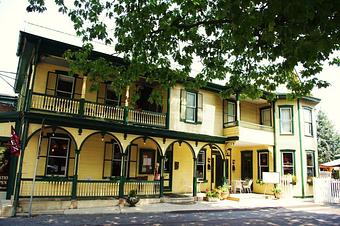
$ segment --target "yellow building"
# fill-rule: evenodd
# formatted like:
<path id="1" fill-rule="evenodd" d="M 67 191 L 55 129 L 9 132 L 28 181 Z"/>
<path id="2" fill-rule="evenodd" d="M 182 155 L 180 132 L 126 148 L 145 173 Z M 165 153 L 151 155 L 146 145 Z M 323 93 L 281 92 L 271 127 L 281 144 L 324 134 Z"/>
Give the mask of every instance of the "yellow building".
<path id="1" fill-rule="evenodd" d="M 0 116 L 1 127 L 9 122 L 15 122 L 22 141 L 22 150 L 17 169 L 11 176 L 11 181 L 16 185 L 6 191 L 9 198 L 13 194 L 15 202 L 32 194 L 36 197 L 45 198 L 63 198 L 73 200 L 109 197 L 122 197 L 127 195 L 130 190 L 137 189 L 140 196 L 162 196 L 166 193 L 188 193 L 195 197 L 198 192 L 213 189 L 227 182 L 249 179 L 253 180 L 252 192 L 263 193 L 265 188 L 259 183 L 262 179 L 262 172 L 278 172 L 282 175 L 291 174 L 296 176 L 298 182 L 294 186 L 294 196 L 302 197 L 311 196 L 311 186 L 307 184 L 307 177 L 317 175 L 317 151 L 314 106 L 321 100 L 309 97 L 289 101 L 284 94 L 278 95 L 276 101 L 270 102 L 265 98 L 254 100 L 249 99 L 239 100 L 239 94 L 223 100 L 218 93 L 225 87 L 215 84 L 209 84 L 204 88 L 194 91 L 185 89 L 183 85 L 179 84 L 164 92 L 161 106 L 150 104 L 147 100 L 154 86 L 148 84 L 141 79 L 140 83 L 126 88 L 123 96 L 116 96 L 104 80 L 97 91 L 90 91 L 92 81 L 81 75 L 68 76 L 69 67 L 61 56 L 65 50 L 77 48 L 68 44 L 21 32 L 18 50 L 19 61 L 15 91 L 20 94 L 17 112 Z M 130 103 L 131 98 L 135 95 L 137 85 L 144 87 L 139 91 L 141 97 L 133 107 Z M 105 57 L 118 65 L 122 59 L 95 52 L 95 56 Z M 32 188 L 32 182 L 35 177 L 34 192 Z"/>

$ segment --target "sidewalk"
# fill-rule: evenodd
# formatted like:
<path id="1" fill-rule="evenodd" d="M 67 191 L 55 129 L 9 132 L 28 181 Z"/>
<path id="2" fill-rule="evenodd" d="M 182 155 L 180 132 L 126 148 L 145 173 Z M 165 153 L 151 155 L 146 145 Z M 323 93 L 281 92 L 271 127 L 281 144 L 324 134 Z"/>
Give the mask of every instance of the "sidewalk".
<path id="1" fill-rule="evenodd" d="M 148 213 L 171 212 L 189 212 L 208 211 L 225 210 L 236 211 L 254 209 L 277 208 L 288 208 L 286 209 L 297 208 L 300 210 L 309 209 L 319 209 L 326 206 L 314 203 L 312 199 L 283 199 L 275 200 L 271 196 L 267 198 L 263 195 L 249 194 L 243 194 L 240 196 L 233 194 L 233 197 L 240 197 L 240 201 L 236 201 L 226 200 L 215 202 L 198 201 L 193 204 L 183 204 L 161 203 L 150 204 L 133 207 L 124 206 L 122 208 L 118 206 L 108 207 L 99 207 L 75 209 L 69 209 L 65 210 L 60 214 L 108 214 L 131 213 Z M 340 205 L 332 205 L 331 207 L 335 209 L 336 214 L 340 214 Z"/>

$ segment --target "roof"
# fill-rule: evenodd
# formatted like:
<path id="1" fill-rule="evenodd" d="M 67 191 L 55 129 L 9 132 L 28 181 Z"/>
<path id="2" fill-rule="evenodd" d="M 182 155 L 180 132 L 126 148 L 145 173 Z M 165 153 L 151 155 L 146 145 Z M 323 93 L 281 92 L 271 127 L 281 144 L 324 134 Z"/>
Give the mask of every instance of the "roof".
<path id="1" fill-rule="evenodd" d="M 337 159 L 326 163 L 320 164 L 320 166 L 329 167 L 331 167 L 340 166 L 340 159 Z"/>

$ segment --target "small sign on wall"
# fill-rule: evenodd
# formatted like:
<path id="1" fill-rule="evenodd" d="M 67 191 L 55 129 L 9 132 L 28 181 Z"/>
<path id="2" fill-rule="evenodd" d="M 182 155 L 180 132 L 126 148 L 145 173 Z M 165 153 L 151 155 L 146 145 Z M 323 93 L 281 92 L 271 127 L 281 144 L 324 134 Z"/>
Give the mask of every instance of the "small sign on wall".
<path id="1" fill-rule="evenodd" d="M 179 169 L 179 162 L 175 161 L 174 164 L 174 169 L 177 170 Z"/>
<path id="2" fill-rule="evenodd" d="M 263 183 L 274 184 L 279 184 L 280 182 L 280 173 L 278 172 L 263 172 Z"/>

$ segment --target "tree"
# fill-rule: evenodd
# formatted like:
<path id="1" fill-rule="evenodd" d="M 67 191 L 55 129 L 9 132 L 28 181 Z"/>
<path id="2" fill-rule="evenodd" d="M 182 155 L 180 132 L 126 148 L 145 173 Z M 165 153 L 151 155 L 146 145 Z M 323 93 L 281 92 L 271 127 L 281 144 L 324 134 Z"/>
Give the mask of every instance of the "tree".
<path id="1" fill-rule="evenodd" d="M 319 162 L 322 163 L 328 162 L 334 160 L 336 154 L 340 154 L 340 136 L 334 128 L 333 124 L 332 123 L 324 112 L 320 110 L 317 116 L 317 134 L 318 150 Z"/>
<path id="2" fill-rule="evenodd" d="M 136 82 L 141 75 L 149 82 L 158 82 L 164 89 L 180 81 L 195 88 L 202 86 L 215 79 L 226 80 L 226 89 L 222 94 L 227 96 L 238 92 L 254 98 L 259 97 L 263 91 L 274 92 L 278 86 L 283 84 L 296 95 L 309 95 L 313 87 L 327 87 L 327 82 L 318 79 L 317 74 L 321 71 L 324 61 L 328 59 L 331 53 L 340 49 L 340 34 L 339 30 L 340 18 L 340 1 L 328 0 L 289 0 L 285 1 L 265 0 L 193 0 L 189 1 L 175 0 L 154 0 L 144 1 L 120 0 L 114 1 L 92 0 L 76 0 L 72 1 L 54 0 L 60 12 L 66 14 L 73 21 L 76 32 L 83 40 L 86 52 L 80 53 L 68 53 L 67 58 L 76 65 L 79 59 L 84 60 L 84 55 L 88 56 L 92 46 L 88 43 L 95 39 L 103 40 L 107 44 L 114 44 L 116 53 L 123 57 L 126 63 L 123 67 L 114 66 L 111 62 L 92 61 L 92 65 L 100 65 L 100 67 L 86 67 L 75 66 L 77 70 L 86 74 L 95 81 L 103 76 L 92 68 L 98 68 L 105 73 L 104 78 L 110 78 L 115 89 L 119 91 L 121 85 Z M 42 12 L 46 9 L 44 0 L 29 0 L 28 12 L 36 11 Z M 203 69 L 193 73 L 197 67 L 196 60 L 200 63 Z M 195 80 L 188 80 L 188 76 L 195 76 Z"/>

